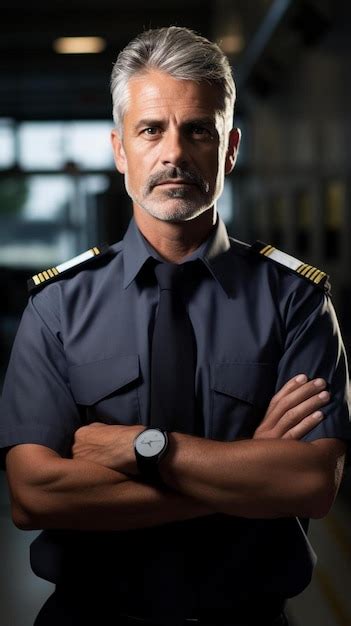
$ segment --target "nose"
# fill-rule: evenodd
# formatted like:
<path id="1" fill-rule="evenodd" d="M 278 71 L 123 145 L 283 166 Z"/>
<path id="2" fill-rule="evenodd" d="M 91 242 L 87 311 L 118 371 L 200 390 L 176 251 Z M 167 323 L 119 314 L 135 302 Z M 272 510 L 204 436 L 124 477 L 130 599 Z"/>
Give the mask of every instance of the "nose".
<path id="1" fill-rule="evenodd" d="M 186 152 L 186 142 L 179 129 L 173 128 L 169 128 L 164 134 L 162 142 L 161 160 L 163 165 L 168 166 L 174 166 L 181 167 L 187 164 L 188 160 Z"/>

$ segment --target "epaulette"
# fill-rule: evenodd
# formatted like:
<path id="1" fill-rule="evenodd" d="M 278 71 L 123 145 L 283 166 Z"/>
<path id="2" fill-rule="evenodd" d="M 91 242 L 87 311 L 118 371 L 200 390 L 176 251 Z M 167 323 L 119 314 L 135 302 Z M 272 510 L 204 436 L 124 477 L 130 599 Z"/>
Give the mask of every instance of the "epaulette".
<path id="1" fill-rule="evenodd" d="M 292 256 L 260 241 L 256 241 L 251 247 L 252 251 L 257 253 L 270 260 L 279 264 L 299 276 L 307 280 L 316 286 L 328 292 L 330 291 L 329 277 L 326 273 L 311 265 L 304 263 Z"/>
<path id="2" fill-rule="evenodd" d="M 28 290 L 32 291 L 44 286 L 50 282 L 54 281 L 61 277 L 65 273 L 80 266 L 87 264 L 97 257 L 100 257 L 106 253 L 110 247 L 107 243 L 92 248 L 56 266 L 43 271 L 31 277 L 27 282 Z"/>

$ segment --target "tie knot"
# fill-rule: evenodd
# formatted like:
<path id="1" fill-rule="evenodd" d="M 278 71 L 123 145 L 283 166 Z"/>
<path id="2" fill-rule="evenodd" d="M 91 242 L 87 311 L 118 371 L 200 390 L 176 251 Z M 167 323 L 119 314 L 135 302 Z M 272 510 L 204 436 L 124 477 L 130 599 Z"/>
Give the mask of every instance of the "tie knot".
<path id="1" fill-rule="evenodd" d="M 183 266 L 171 263 L 158 263 L 155 267 L 155 274 L 159 285 L 161 290 L 171 290 L 176 288 L 180 283 L 181 276 L 183 272 Z"/>

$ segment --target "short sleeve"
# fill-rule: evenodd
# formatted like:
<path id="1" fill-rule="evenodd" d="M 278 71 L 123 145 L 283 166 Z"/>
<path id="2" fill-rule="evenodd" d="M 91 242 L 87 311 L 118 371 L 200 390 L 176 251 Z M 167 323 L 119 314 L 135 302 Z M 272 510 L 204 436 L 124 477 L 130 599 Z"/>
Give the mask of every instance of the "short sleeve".
<path id="1" fill-rule="evenodd" d="M 63 456 L 69 456 L 75 430 L 81 425 L 79 412 L 69 388 L 65 355 L 61 338 L 58 308 L 52 298 L 48 297 L 45 290 L 30 299 L 24 313 L 14 343 L 7 372 L 5 378 L 0 408 L 0 459 L 3 463 L 5 450 L 17 444 L 32 443 L 43 445 L 56 451 Z"/>
<path id="2" fill-rule="evenodd" d="M 305 373 L 309 378 L 322 377 L 328 382 L 328 389 L 331 395 L 330 401 L 322 410 L 325 416 L 322 422 L 318 425 L 305 436 L 303 440 L 310 441 L 322 438 L 337 438 L 351 441 L 351 426 L 350 422 L 348 385 L 349 381 L 346 355 L 336 315 L 330 297 L 314 287 L 306 287 L 301 280 L 300 290 L 298 287 L 285 303 L 286 334 L 285 349 L 279 364 L 277 384 L 277 390 L 281 388 L 289 379 L 300 373 Z"/>

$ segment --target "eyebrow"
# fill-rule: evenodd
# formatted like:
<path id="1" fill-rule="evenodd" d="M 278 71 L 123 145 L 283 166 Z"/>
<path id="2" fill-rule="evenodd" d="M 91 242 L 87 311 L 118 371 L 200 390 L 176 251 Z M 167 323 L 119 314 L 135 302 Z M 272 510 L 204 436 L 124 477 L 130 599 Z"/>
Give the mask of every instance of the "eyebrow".
<path id="1" fill-rule="evenodd" d="M 203 124 L 215 127 L 215 122 L 214 118 L 207 116 L 202 117 L 190 118 L 184 121 L 181 125 L 183 126 L 198 125 Z M 156 118 L 152 119 L 143 119 L 136 123 L 134 127 L 136 131 L 143 127 L 148 128 L 146 127 L 159 126 L 165 122 L 161 118 L 157 119 Z"/>
<path id="2" fill-rule="evenodd" d="M 134 128 L 137 130 L 143 127 L 150 127 L 159 125 L 163 123 L 161 119 L 143 119 L 141 120 L 135 124 Z"/>
<path id="3" fill-rule="evenodd" d="M 184 122 L 184 125 L 206 125 L 215 127 L 215 119 L 211 117 L 207 116 L 202 117 L 192 118 L 187 121 Z"/>

